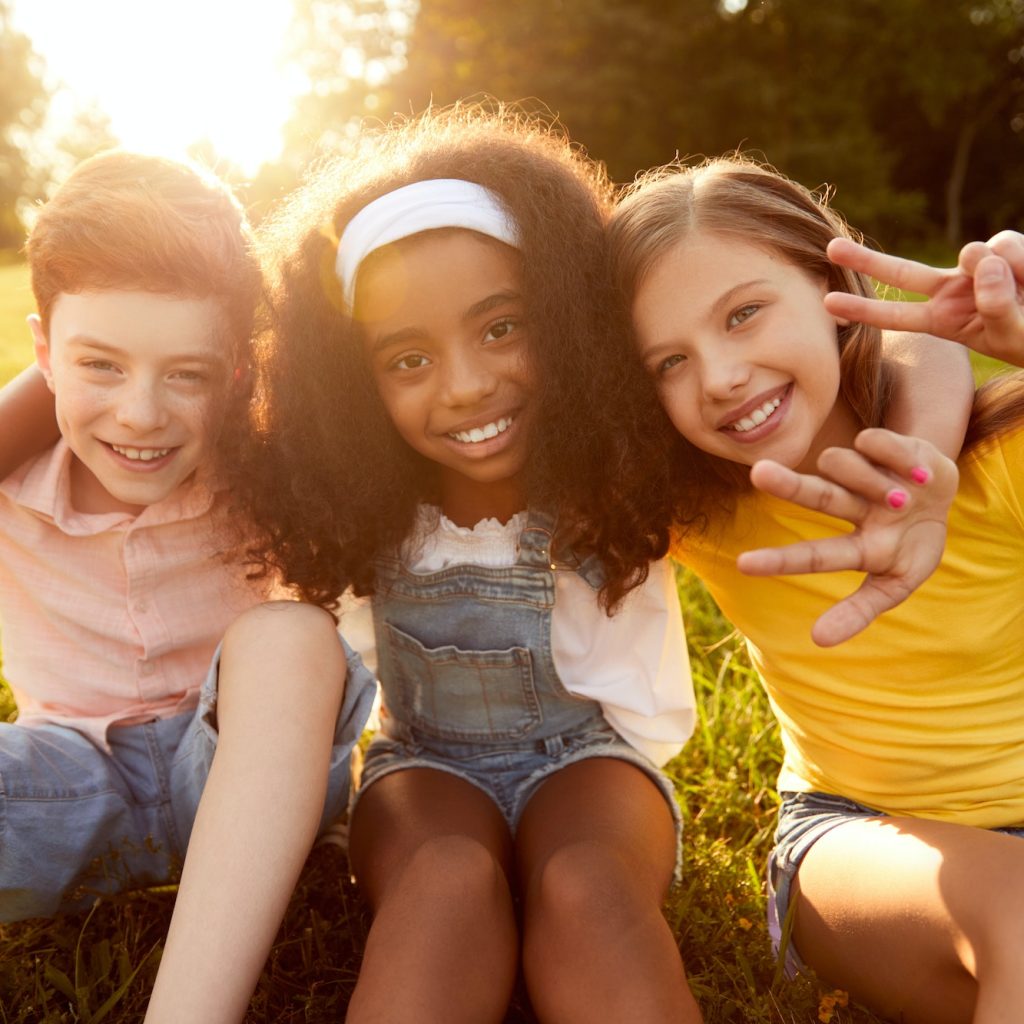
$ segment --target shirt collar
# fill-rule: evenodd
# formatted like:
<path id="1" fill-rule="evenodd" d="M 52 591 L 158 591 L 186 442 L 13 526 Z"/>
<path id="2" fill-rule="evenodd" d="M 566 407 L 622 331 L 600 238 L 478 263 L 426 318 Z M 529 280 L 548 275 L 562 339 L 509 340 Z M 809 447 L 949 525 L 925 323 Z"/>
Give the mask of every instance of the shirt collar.
<path id="1" fill-rule="evenodd" d="M 49 520 L 65 534 L 88 536 L 119 528 L 154 526 L 169 522 L 199 518 L 211 508 L 217 487 L 209 473 L 199 474 L 163 500 L 146 508 L 136 516 L 121 511 L 105 513 L 82 513 L 72 507 L 70 493 L 70 472 L 74 456 L 66 441 L 62 438 L 52 448 L 25 464 L 0 484 L 0 490 L 18 505 Z"/>

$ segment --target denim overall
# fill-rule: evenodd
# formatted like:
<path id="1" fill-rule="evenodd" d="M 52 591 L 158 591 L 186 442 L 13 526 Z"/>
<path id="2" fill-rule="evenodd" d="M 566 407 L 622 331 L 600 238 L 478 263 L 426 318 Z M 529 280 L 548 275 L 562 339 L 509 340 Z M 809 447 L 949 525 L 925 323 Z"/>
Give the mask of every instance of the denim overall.
<path id="1" fill-rule="evenodd" d="M 428 767 L 454 774 L 481 788 L 495 800 L 513 829 L 531 795 L 547 776 L 575 761 L 601 755 L 631 762 L 653 778 L 675 811 L 670 785 L 648 759 L 620 738 L 604 718 L 598 702 L 570 694 L 557 676 L 551 649 L 551 616 L 555 598 L 555 573 L 551 554 L 552 520 L 532 510 L 519 539 L 517 563 L 498 568 L 459 563 L 434 573 L 411 573 L 397 559 L 381 559 L 373 607 L 378 663 L 385 708 L 382 731 L 369 748 L 362 781 L 363 790 L 386 774 L 403 768 Z M 598 561 L 590 558 L 575 569 L 596 592 L 603 579 Z"/>

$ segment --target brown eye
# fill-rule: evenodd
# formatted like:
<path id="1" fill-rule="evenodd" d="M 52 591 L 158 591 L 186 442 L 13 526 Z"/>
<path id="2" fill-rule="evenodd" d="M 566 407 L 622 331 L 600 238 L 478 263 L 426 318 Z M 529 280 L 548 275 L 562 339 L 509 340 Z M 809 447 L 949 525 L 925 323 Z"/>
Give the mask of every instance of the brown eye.
<path id="1" fill-rule="evenodd" d="M 412 353 L 403 356 L 396 360 L 391 364 L 393 368 L 403 370 L 413 370 L 418 369 L 428 364 L 427 358 L 421 354 Z"/>
<path id="2" fill-rule="evenodd" d="M 485 341 L 497 341 L 506 339 L 517 329 L 518 325 L 514 319 L 505 319 L 496 322 L 489 327 L 485 335 Z"/>

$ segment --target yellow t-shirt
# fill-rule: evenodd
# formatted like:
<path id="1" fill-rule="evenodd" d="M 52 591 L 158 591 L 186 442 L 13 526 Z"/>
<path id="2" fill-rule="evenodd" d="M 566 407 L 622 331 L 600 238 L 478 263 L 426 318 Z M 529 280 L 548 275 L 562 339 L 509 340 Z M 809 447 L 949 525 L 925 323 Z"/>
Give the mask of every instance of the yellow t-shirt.
<path id="1" fill-rule="evenodd" d="M 740 551 L 832 535 L 850 526 L 840 521 L 757 493 L 743 496 L 733 521 L 699 538 L 685 538 L 673 553 L 703 579 L 725 615 L 743 632 L 781 726 L 785 755 L 779 790 L 816 790 L 842 795 L 882 811 L 991 827 L 1024 824 L 1024 429 L 994 441 L 960 461 L 961 483 L 950 514 L 946 551 L 938 570 L 904 603 L 880 617 L 864 633 L 833 649 L 818 648 L 809 637 L 816 616 L 860 585 L 861 574 L 845 573 L 759 578 L 740 575 L 734 563 Z"/>

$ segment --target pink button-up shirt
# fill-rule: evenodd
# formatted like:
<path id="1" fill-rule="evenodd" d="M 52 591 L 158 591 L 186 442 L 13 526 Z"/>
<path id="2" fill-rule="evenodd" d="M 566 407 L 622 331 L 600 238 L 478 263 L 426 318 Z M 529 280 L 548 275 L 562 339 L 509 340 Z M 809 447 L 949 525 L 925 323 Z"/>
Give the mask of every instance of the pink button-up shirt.
<path id="1" fill-rule="evenodd" d="M 107 727 L 169 716 L 194 708 L 213 653 L 227 626 L 242 611 L 263 599 L 258 589 L 244 579 L 244 570 L 220 559 L 214 521 L 217 504 L 209 488 L 195 482 L 135 516 L 123 513 L 82 514 L 70 506 L 71 451 L 63 441 L 0 483 L 0 617 L 3 645 L 3 672 L 18 704 L 20 724 L 60 723 L 80 730 L 105 747 Z"/>

